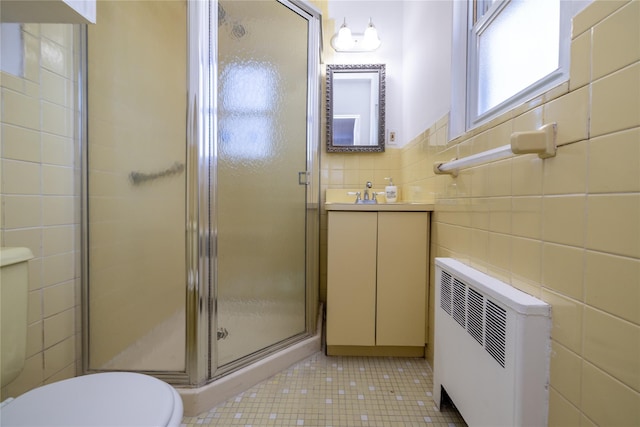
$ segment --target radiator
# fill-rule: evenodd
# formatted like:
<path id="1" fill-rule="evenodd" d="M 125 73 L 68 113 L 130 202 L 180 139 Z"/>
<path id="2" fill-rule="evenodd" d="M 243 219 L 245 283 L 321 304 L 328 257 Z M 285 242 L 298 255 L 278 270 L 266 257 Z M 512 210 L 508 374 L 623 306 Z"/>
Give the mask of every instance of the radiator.
<path id="1" fill-rule="evenodd" d="M 434 387 L 433 393 L 436 406 L 440 408 L 443 388 L 469 426 L 546 426 L 548 415 L 548 389 L 550 352 L 551 310 L 548 304 L 451 258 L 436 258 L 435 288 Z"/>

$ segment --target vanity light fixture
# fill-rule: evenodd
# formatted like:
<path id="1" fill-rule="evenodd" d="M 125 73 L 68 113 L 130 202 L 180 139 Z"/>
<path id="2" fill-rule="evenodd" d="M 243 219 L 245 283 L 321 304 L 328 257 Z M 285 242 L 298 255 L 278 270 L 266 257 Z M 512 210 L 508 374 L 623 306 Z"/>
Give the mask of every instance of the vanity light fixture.
<path id="1" fill-rule="evenodd" d="M 331 44 L 335 51 L 340 52 L 368 52 L 376 50 L 380 46 L 381 42 L 378 36 L 377 30 L 374 25 L 370 17 L 369 23 L 363 34 L 352 34 L 346 23 L 346 17 L 337 34 L 334 35 L 331 40 Z"/>

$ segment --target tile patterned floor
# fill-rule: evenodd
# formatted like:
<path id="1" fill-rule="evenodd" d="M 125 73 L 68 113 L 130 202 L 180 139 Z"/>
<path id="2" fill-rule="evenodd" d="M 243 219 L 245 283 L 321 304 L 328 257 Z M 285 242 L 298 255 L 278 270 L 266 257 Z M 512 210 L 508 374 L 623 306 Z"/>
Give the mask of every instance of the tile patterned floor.
<path id="1" fill-rule="evenodd" d="M 436 410 L 432 396 L 432 370 L 424 359 L 409 358 L 363 357 L 331 357 L 320 352 L 197 417 L 184 417 L 182 427 L 217 426 L 315 426 L 319 427 L 368 426 L 466 426 L 458 411 L 451 407 L 444 407 L 442 412 Z"/>

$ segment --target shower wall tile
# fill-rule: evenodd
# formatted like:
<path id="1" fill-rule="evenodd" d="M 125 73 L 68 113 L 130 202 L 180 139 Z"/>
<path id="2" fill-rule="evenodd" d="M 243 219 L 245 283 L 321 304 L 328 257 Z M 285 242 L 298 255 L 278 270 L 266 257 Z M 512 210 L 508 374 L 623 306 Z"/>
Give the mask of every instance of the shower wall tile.
<path id="1" fill-rule="evenodd" d="M 39 162 L 41 159 L 41 151 L 40 134 L 36 131 L 6 124 L 1 124 L 2 140 L 2 158 L 5 159 L 19 160 L 29 162 Z"/>
<path id="2" fill-rule="evenodd" d="M 640 326 L 640 289 L 637 285 L 640 281 L 640 260 L 591 251 L 587 251 L 585 265 L 585 302 L 589 305 L 636 324 Z M 635 289 L 632 284 L 636 284 Z"/>
<path id="3" fill-rule="evenodd" d="M 72 44 L 72 37 L 71 28 L 68 26 L 64 26 L 52 24 L 40 24 L 40 35 L 60 45 L 64 48 L 69 49 Z"/>
<path id="4" fill-rule="evenodd" d="M 74 253 L 70 252 L 62 254 L 45 257 L 42 258 L 43 264 L 43 283 L 45 286 L 54 285 L 60 283 L 65 282 L 74 278 L 74 262 L 73 264 Z"/>
<path id="5" fill-rule="evenodd" d="M 75 150 L 74 140 L 72 138 L 62 137 L 50 134 L 41 134 L 42 148 L 42 162 L 47 164 L 65 166 L 72 166 L 76 164 L 74 156 Z"/>
<path id="6" fill-rule="evenodd" d="M 38 227 L 42 225 L 41 214 L 41 208 L 42 202 L 40 197 L 34 196 L 12 195 L 3 195 L 3 210 L 4 220 L 3 224 L 6 229 L 13 229 L 33 227 Z"/>
<path id="7" fill-rule="evenodd" d="M 508 234 L 489 233 L 488 260 L 490 266 L 489 268 L 496 277 L 508 283 L 510 278 L 512 251 L 512 245 L 511 238 Z M 454 248 L 458 246 L 457 243 L 450 246 L 450 247 Z M 468 251 L 463 252 L 468 254 Z M 494 269 L 490 267 L 496 267 Z"/>
<path id="8" fill-rule="evenodd" d="M 2 168 L 3 181 L 2 186 L 4 194 L 17 194 L 28 195 L 41 193 L 40 182 L 41 184 L 40 167 L 37 163 L 18 161 L 6 160 L 2 160 Z"/>
<path id="9" fill-rule="evenodd" d="M 493 232 L 508 234 L 511 232 L 512 218 L 512 199 L 509 197 L 496 197 L 494 198 L 489 198 L 487 207 L 489 214 L 489 230 Z"/>
<path id="10" fill-rule="evenodd" d="M 67 97 L 69 93 L 68 86 L 70 86 L 70 82 L 68 80 L 61 76 L 46 70 L 43 70 L 41 76 L 41 96 L 43 100 L 63 106 L 68 106 L 68 101 Z"/>
<path id="11" fill-rule="evenodd" d="M 536 156 L 520 156 L 512 159 L 512 196 L 525 196 L 538 195 L 542 193 L 542 178 L 544 161 Z"/>
<path id="12" fill-rule="evenodd" d="M 640 417 L 640 394 L 609 375 L 591 363 L 584 361 L 582 369 L 582 400 L 580 408 L 585 415 L 598 425 L 610 425 L 629 426 L 636 425 Z"/>
<path id="13" fill-rule="evenodd" d="M 75 213 L 74 198 L 70 196 L 46 196 L 42 198 L 43 214 L 42 223 L 49 226 L 56 225 L 62 225 L 73 224 L 77 220 Z"/>
<path id="14" fill-rule="evenodd" d="M 44 378 L 45 380 L 56 374 L 56 373 L 70 365 L 74 364 L 75 360 L 75 337 L 73 335 L 63 341 L 58 343 L 44 351 Z"/>
<path id="15" fill-rule="evenodd" d="M 65 107 L 43 101 L 41 104 L 41 131 L 63 137 L 73 137 L 73 116 Z"/>
<path id="16" fill-rule="evenodd" d="M 517 237 L 511 237 L 511 271 L 512 275 L 511 280 L 514 286 L 520 289 L 523 287 L 536 286 L 541 282 L 542 264 L 542 241 Z"/>
<path id="17" fill-rule="evenodd" d="M 16 380 L 1 390 L 0 399 L 18 395 L 54 379 L 74 375 L 76 363 L 76 343 L 80 343 L 76 325 L 76 309 L 79 303 L 76 281 L 79 276 L 80 245 L 75 236 L 80 228 L 79 205 L 80 188 L 76 168 L 79 164 L 75 156 L 78 145 L 74 135 L 74 100 L 73 45 L 77 28 L 70 25 L 49 24 L 45 26 L 25 23 L 22 27 L 24 46 L 24 76 L 14 76 L 2 73 L 0 86 L 3 106 L 0 118 L 2 136 L 0 197 L 2 205 L 0 223 L 0 240 L 3 246 L 25 246 L 33 252 L 35 258 L 29 261 L 28 328 L 28 359 L 22 372 Z"/>
<path id="18" fill-rule="evenodd" d="M 589 193 L 636 192 L 640 192 L 640 143 L 640 127 L 594 138 L 589 141 L 588 168 L 589 172 L 588 179 Z"/>
<path id="19" fill-rule="evenodd" d="M 507 169 L 499 161 L 468 169 L 457 177 L 435 176 L 435 211 L 432 217 L 432 256 L 451 256 L 548 302 L 552 307 L 552 355 L 551 360 L 549 425 L 634 425 L 640 423 L 640 277 L 640 99 L 640 58 L 638 37 L 640 2 L 594 0 L 574 19 L 570 83 L 549 91 L 540 102 L 527 103 L 477 131 L 472 131 L 425 154 L 429 162 L 449 160 L 454 153 L 465 156 L 508 143 L 510 138 L 500 130 L 531 130 L 539 126 L 538 111 L 543 110 L 542 123 L 558 123 L 558 148 L 556 157 L 543 160 L 531 155 L 513 157 Z M 450 207 L 469 197 L 464 190 L 467 181 L 471 183 L 470 210 L 456 213 L 470 218 L 455 218 L 456 227 L 452 227 Z M 510 193 L 500 189 L 501 180 L 510 182 Z M 511 203 L 509 229 L 505 212 L 509 199 Z M 470 244 L 459 236 L 471 235 Z M 502 128 L 491 133 L 493 126 Z"/>
<path id="20" fill-rule="evenodd" d="M 41 290 L 35 290 L 33 291 L 29 291 L 28 296 L 27 319 L 27 323 L 30 325 L 36 322 L 41 321 L 42 317 L 42 294 Z"/>
<path id="21" fill-rule="evenodd" d="M 513 132 L 528 131 L 532 129 L 536 129 L 540 128 L 543 124 L 543 108 L 542 106 L 534 108 L 513 118 Z"/>
<path id="22" fill-rule="evenodd" d="M 583 413 L 580 419 L 580 425 L 583 427 L 599 427 L 594 422 L 584 415 L 584 413 Z"/>
<path id="23" fill-rule="evenodd" d="M 575 353 L 582 354 L 583 306 L 579 301 L 568 298 L 558 293 L 543 289 L 542 299 L 552 305 L 553 324 L 552 327 L 552 339 Z"/>
<path id="24" fill-rule="evenodd" d="M 543 248 L 543 262 L 544 268 L 542 274 L 542 285 L 546 288 L 578 300 L 583 300 L 583 288 L 585 261 L 585 254 L 583 248 L 578 248 L 550 243 L 544 243 Z"/>
<path id="25" fill-rule="evenodd" d="M 2 88 L 1 92 L 2 96 L 3 104 L 12 108 L 7 107 L 3 108 L 1 117 L 3 123 L 14 125 L 34 130 L 40 130 L 40 104 L 39 100 L 13 91 Z"/>
<path id="26" fill-rule="evenodd" d="M 548 196 L 543 198 L 542 226 L 543 240 L 556 243 L 574 246 L 582 246 L 584 243 L 584 238 L 586 203 L 586 198 L 583 196 Z"/>
<path id="27" fill-rule="evenodd" d="M 513 197 L 511 200 L 511 231 L 513 235 L 523 237 L 534 239 L 540 239 L 541 235 L 541 225 L 542 197 Z"/>
<path id="28" fill-rule="evenodd" d="M 470 248 L 469 253 L 470 257 L 478 262 L 486 263 L 488 261 L 487 257 L 489 244 L 489 232 L 481 230 L 473 227 L 470 231 L 471 237 Z"/>
<path id="29" fill-rule="evenodd" d="M 483 198 L 489 195 L 488 186 L 489 188 L 488 171 L 486 168 L 472 168 L 470 171 L 471 175 L 471 179 L 472 197 L 479 197 Z"/>
<path id="30" fill-rule="evenodd" d="M 69 364 L 64 368 L 57 372 L 53 375 L 45 380 L 43 384 L 48 384 L 56 382 L 75 377 L 78 368 L 73 364 Z"/>
<path id="31" fill-rule="evenodd" d="M 640 327 L 591 307 L 585 307 L 584 320 L 584 339 L 583 356 L 587 360 L 636 391 L 640 391 Z"/>
<path id="32" fill-rule="evenodd" d="M 66 226 L 52 227 L 43 228 L 42 232 L 42 239 L 43 255 L 46 256 L 70 252 L 74 250 L 75 245 L 74 238 L 74 227 L 70 225 Z"/>
<path id="33" fill-rule="evenodd" d="M 640 209 L 640 194 L 616 194 L 614 195 L 592 195 L 587 198 L 587 207 L 589 214 L 587 221 L 586 236 L 586 245 L 589 249 L 636 258 L 640 258 Z"/>
<path id="34" fill-rule="evenodd" d="M 43 334 L 43 321 L 39 321 L 29 325 L 27 331 L 26 356 L 30 357 L 40 352 L 42 352 L 43 348 L 43 344 L 42 340 Z"/>
<path id="35" fill-rule="evenodd" d="M 593 29 L 593 80 L 597 79 L 609 74 L 640 60 L 640 26 L 637 21 L 640 16 L 640 2 L 634 0 L 606 18 Z"/>
<path id="36" fill-rule="evenodd" d="M 43 165 L 42 168 L 42 194 L 51 195 L 63 195 L 70 196 L 74 195 L 74 170 L 70 167 L 66 167 Z"/>
<path id="37" fill-rule="evenodd" d="M 24 79 L 20 78 L 9 73 L 4 73 L 3 71 L 2 76 L 2 88 L 10 90 L 17 92 L 24 92 L 24 88 L 25 84 Z"/>
<path id="38" fill-rule="evenodd" d="M 551 360 L 552 358 L 551 369 L 552 387 L 556 390 L 573 405 L 579 406 L 581 398 L 581 373 L 582 361 L 580 356 L 558 343 L 553 341 L 551 352 Z"/>
<path id="39" fill-rule="evenodd" d="M 570 89 L 573 90 L 588 84 L 591 80 L 591 52 L 592 34 L 590 30 L 573 39 L 571 43 L 570 68 Z"/>
<path id="40" fill-rule="evenodd" d="M 511 196 L 512 192 L 511 184 L 512 182 L 512 163 L 511 158 L 493 163 L 491 168 L 488 169 L 487 180 L 488 178 L 487 187 L 487 191 L 486 195 L 490 197 L 495 196 L 495 197 L 504 196 Z"/>
<path id="41" fill-rule="evenodd" d="M 568 194 L 584 194 L 586 191 L 587 162 L 588 144 L 586 140 L 568 145 L 558 147 L 558 151 L 561 151 L 561 155 L 545 160 L 543 168 L 543 192 L 545 195 Z"/>
<path id="42" fill-rule="evenodd" d="M 44 339 L 44 345 L 45 349 L 57 344 L 66 339 L 69 335 L 68 331 L 74 329 L 74 313 L 73 309 L 70 309 L 46 318 L 44 320 L 44 331 L 43 335 Z"/>
<path id="43" fill-rule="evenodd" d="M 559 393 L 554 388 L 550 388 L 549 395 L 549 408 L 548 425 L 553 426 L 580 426 L 580 412 L 577 407 L 573 405 Z"/>
<path id="44" fill-rule="evenodd" d="M 41 69 L 40 60 L 40 34 L 29 34 L 28 32 L 24 31 L 25 27 L 23 27 L 24 48 L 24 69 L 25 87 L 27 86 L 26 82 L 34 82 L 33 86 L 40 88 L 40 73 Z M 37 97 L 36 93 L 25 90 L 30 96 Z"/>
<path id="45" fill-rule="evenodd" d="M 44 317 L 48 317 L 64 311 L 73 308 L 75 301 L 75 281 L 69 281 L 57 285 L 48 287 L 43 290 L 43 313 Z"/>
<path id="46" fill-rule="evenodd" d="M 41 64 L 42 68 L 53 72 L 62 76 L 69 77 L 70 72 L 66 58 L 65 49 L 60 45 L 47 38 L 42 37 L 40 40 L 41 52 Z"/>
<path id="47" fill-rule="evenodd" d="M 596 81 L 592 82 L 592 110 L 590 123 L 591 127 L 590 132 L 591 136 L 597 136 L 635 127 L 640 126 L 640 98 L 638 94 L 640 90 L 640 80 L 638 76 L 640 72 L 640 63 L 636 63 Z"/>
<path id="48" fill-rule="evenodd" d="M 39 290 L 43 287 L 42 274 L 42 263 L 43 265 L 42 258 L 35 258 L 29 261 L 29 291 L 34 291 Z"/>
<path id="49" fill-rule="evenodd" d="M 606 0 L 602 1 L 596 1 L 591 4 L 578 13 L 573 19 L 572 26 L 572 38 L 574 38 L 593 27 L 612 14 L 629 2 L 631 0 Z"/>

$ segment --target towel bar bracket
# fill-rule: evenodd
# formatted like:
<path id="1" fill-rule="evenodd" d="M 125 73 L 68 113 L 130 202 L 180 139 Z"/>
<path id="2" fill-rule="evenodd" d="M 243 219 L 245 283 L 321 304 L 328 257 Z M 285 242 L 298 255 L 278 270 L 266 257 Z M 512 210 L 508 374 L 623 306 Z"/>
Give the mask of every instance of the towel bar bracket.
<path id="1" fill-rule="evenodd" d="M 537 154 L 540 158 L 544 159 L 555 156 L 557 151 L 556 140 L 556 135 L 557 127 L 556 123 L 550 123 L 534 131 L 514 132 L 511 136 L 509 144 L 466 157 L 459 159 L 454 159 L 448 162 L 434 162 L 433 169 L 435 174 L 449 174 L 457 178 L 460 169 L 467 168 L 521 154 Z"/>

